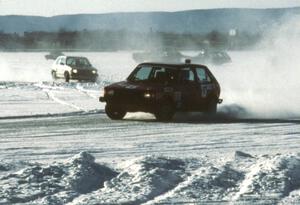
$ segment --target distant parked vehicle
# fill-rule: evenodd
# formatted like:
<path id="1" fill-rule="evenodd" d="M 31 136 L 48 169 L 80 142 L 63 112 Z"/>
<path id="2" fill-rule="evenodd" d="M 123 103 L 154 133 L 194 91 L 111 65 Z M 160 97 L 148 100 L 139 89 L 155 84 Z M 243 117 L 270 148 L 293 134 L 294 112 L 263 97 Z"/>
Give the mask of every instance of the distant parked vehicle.
<path id="1" fill-rule="evenodd" d="M 202 50 L 197 56 L 193 57 L 185 56 L 189 58 L 194 62 L 204 64 L 213 64 L 218 65 L 231 62 L 231 59 L 227 52 L 220 50 Z"/>
<path id="2" fill-rule="evenodd" d="M 183 61 L 184 60 L 184 56 L 179 52 L 175 50 L 151 50 L 153 51 L 137 52 L 133 53 L 132 56 L 134 60 L 138 63 L 147 62 L 162 62 L 175 63 L 179 63 Z"/>
<path id="3" fill-rule="evenodd" d="M 184 62 L 184 59 L 191 59 L 193 62 L 203 64 L 213 64 L 218 65 L 231 62 L 231 59 L 227 52 L 221 50 L 209 49 L 201 50 L 198 55 L 194 56 L 190 56 L 181 54 L 179 51 L 172 49 L 168 49 L 164 50 L 156 50 L 140 52 L 136 52 L 132 54 L 132 58 L 138 63 L 147 62 L 159 62 L 176 63 L 180 63 Z"/>
<path id="4" fill-rule="evenodd" d="M 59 56 L 55 61 L 52 66 L 51 74 L 54 80 L 60 78 L 64 79 L 66 83 L 73 79 L 81 81 L 85 81 L 96 82 L 98 76 L 97 69 L 93 67 L 89 61 L 86 57 L 68 56 Z"/>
<path id="5" fill-rule="evenodd" d="M 217 110 L 217 104 L 223 101 L 219 99 L 220 93 L 220 86 L 216 79 L 206 66 L 198 64 L 192 64 L 187 61 L 186 63 L 178 64 L 150 63 L 145 63 L 139 64 L 129 76 L 126 81 L 115 83 L 104 88 L 104 96 L 101 96 L 99 100 L 106 103 L 105 111 L 109 118 L 114 119 L 122 119 L 127 112 L 146 112 L 153 113 L 158 121 L 167 121 L 171 120 L 176 111 L 181 111 L 185 112 L 194 111 L 204 112 L 210 114 L 214 114 Z"/>
<path id="6" fill-rule="evenodd" d="M 65 55 L 61 52 L 59 51 L 51 51 L 49 54 L 45 55 L 45 57 L 47 60 L 52 59 L 53 60 L 57 59 L 57 57 Z"/>

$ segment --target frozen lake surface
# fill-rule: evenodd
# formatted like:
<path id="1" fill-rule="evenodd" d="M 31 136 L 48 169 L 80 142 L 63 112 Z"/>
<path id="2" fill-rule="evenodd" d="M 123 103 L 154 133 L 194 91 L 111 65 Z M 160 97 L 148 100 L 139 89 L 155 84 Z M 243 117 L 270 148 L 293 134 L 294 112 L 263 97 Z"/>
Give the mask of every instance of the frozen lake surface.
<path id="1" fill-rule="evenodd" d="M 98 101 L 104 85 L 111 82 L 126 78 L 135 65 L 130 52 L 94 53 L 72 53 L 72 55 L 86 55 L 101 74 L 99 83 L 51 82 L 50 67 L 53 61 L 46 61 L 44 57 L 45 53 L 0 53 L 0 174 L 0 204 L 22 203 L 27 204 L 187 204 L 223 203 L 244 204 L 300 204 L 300 104 L 299 97 L 289 91 L 299 89 L 300 85 L 294 76 L 300 71 L 287 70 L 289 74 L 280 70 L 281 66 L 288 63 L 278 59 L 272 51 L 267 52 L 230 52 L 233 62 L 222 66 L 208 65 L 221 84 L 224 102 L 220 107 L 216 117 L 208 118 L 198 114 L 177 114 L 171 123 L 156 123 L 152 115 L 144 113 L 128 114 L 123 121 L 113 121 L 107 118 L 103 111 L 104 105 Z"/>

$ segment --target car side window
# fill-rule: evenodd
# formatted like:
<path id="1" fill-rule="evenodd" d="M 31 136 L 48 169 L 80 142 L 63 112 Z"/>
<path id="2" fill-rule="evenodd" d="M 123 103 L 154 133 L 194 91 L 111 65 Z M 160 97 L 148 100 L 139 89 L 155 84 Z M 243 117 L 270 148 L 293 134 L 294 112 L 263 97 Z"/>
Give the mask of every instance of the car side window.
<path id="1" fill-rule="evenodd" d="M 76 65 L 75 59 L 71 57 L 72 58 L 67 58 L 66 63 L 67 65 L 74 66 Z"/>
<path id="2" fill-rule="evenodd" d="M 133 76 L 133 81 L 139 81 L 148 80 L 151 72 L 152 71 L 152 67 L 148 66 L 143 66 L 142 68 L 141 66 Z"/>
<path id="3" fill-rule="evenodd" d="M 173 84 L 177 82 L 178 80 L 178 73 L 175 69 L 164 67 L 153 67 L 153 69 L 150 75 L 150 80 L 154 82 L 161 83 L 168 83 Z"/>
<path id="4" fill-rule="evenodd" d="M 199 82 L 203 82 L 206 83 L 211 82 L 211 79 L 204 68 L 196 68 L 196 72 L 199 80 L 201 81 Z"/>
<path id="5" fill-rule="evenodd" d="M 61 60 L 61 58 L 58 58 L 56 61 L 56 65 L 59 65 Z"/>
<path id="6" fill-rule="evenodd" d="M 181 81 L 186 82 L 195 82 L 195 76 L 193 70 L 189 68 L 186 68 L 182 70 L 181 73 Z"/>
<path id="7" fill-rule="evenodd" d="M 153 68 L 153 77 L 152 77 L 154 81 L 159 82 L 163 82 L 167 80 L 167 77 L 165 68 Z"/>
<path id="8" fill-rule="evenodd" d="M 63 63 L 65 66 L 66 62 L 66 58 L 62 57 L 60 63 Z"/>

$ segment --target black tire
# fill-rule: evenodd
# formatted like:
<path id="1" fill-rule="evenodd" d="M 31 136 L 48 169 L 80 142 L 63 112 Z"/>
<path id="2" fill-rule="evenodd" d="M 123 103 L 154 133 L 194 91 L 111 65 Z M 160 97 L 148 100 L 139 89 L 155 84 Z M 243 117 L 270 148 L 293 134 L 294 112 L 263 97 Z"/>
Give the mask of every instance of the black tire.
<path id="1" fill-rule="evenodd" d="M 175 113 L 175 109 L 173 103 L 169 102 L 162 102 L 164 103 L 160 104 L 159 108 L 157 110 L 154 114 L 157 120 L 160 121 L 166 122 L 167 121 L 171 121 Z"/>
<path id="2" fill-rule="evenodd" d="M 68 72 L 65 72 L 64 74 L 65 82 L 69 82 L 70 80 L 70 76 Z"/>
<path id="3" fill-rule="evenodd" d="M 58 79 L 57 78 L 56 71 L 52 71 L 51 73 L 53 81 L 54 80 Z"/>
<path id="4" fill-rule="evenodd" d="M 206 108 L 205 114 L 211 115 L 215 115 L 217 112 L 217 103 L 218 105 L 216 98 L 215 100 L 214 98 L 210 100 L 207 105 L 207 110 Z"/>
<path id="5" fill-rule="evenodd" d="M 127 112 L 125 110 L 120 107 L 107 104 L 106 103 L 105 110 L 105 111 L 107 115 L 110 119 L 116 120 L 120 120 L 123 119 Z"/>

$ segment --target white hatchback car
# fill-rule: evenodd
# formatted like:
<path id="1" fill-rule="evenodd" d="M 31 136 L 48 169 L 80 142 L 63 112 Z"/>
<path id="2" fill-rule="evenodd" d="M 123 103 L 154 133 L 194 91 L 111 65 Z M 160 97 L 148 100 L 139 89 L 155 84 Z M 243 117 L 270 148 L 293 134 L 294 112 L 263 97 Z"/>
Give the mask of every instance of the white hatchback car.
<path id="1" fill-rule="evenodd" d="M 72 79 L 78 80 L 81 81 L 85 81 L 96 82 L 98 76 L 97 69 L 93 67 L 89 61 L 86 57 L 68 56 L 59 56 L 55 61 L 52 66 L 52 68 L 51 73 L 54 80 L 60 78 L 64 79 L 67 83 L 68 82 Z"/>

